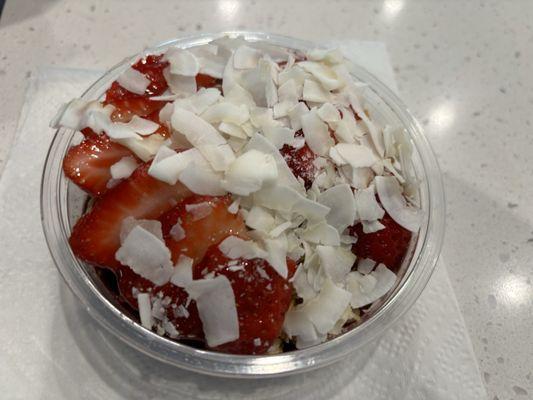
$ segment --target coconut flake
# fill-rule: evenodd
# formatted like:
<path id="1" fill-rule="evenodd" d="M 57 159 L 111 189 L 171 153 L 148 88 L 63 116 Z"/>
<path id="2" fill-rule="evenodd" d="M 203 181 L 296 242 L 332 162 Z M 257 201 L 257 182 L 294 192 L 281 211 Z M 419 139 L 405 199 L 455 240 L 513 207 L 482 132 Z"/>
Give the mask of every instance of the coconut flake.
<path id="1" fill-rule="evenodd" d="M 340 168 L 343 174 L 355 189 L 363 189 L 369 186 L 374 177 L 373 171 L 369 168 L 353 168 L 349 165 L 345 165 Z"/>
<path id="2" fill-rule="evenodd" d="M 326 217 L 326 221 L 332 226 L 336 228 L 341 234 L 347 227 L 352 225 L 356 216 L 356 203 L 353 195 L 352 190 L 348 184 L 339 184 L 328 189 L 318 195 L 317 200 L 320 203 L 330 208 L 331 210 Z"/>
<path id="3" fill-rule="evenodd" d="M 306 313 L 299 308 L 292 308 L 286 313 L 283 325 L 284 332 L 290 337 L 296 337 L 297 341 L 297 347 L 300 348 L 308 347 L 310 345 L 320 343 L 322 338 L 320 338 L 314 326 L 309 319 Z"/>
<path id="4" fill-rule="evenodd" d="M 136 94 L 143 95 L 151 82 L 144 74 L 131 67 L 123 72 L 117 79 L 120 86 L 129 91 Z"/>
<path id="5" fill-rule="evenodd" d="M 399 182 L 402 185 L 406 183 L 406 181 L 399 171 L 397 170 L 396 166 L 392 163 L 390 159 L 383 159 L 381 161 L 385 170 L 389 171 Z M 397 166 L 399 166 L 398 163 Z"/>
<path id="6" fill-rule="evenodd" d="M 143 161 L 146 162 L 153 158 L 159 149 L 163 144 L 166 140 L 160 135 L 152 135 L 142 138 L 138 135 L 134 135 L 137 137 L 133 138 L 115 139 L 115 141 L 131 150 L 135 155 Z"/>
<path id="7" fill-rule="evenodd" d="M 167 183 L 173 186 L 178 180 L 180 175 L 190 163 L 202 156 L 196 149 L 191 149 L 178 153 L 163 145 L 159 150 L 148 170 L 148 174 L 159 180 Z"/>
<path id="8" fill-rule="evenodd" d="M 420 226 L 421 220 L 421 215 L 420 211 L 408 205 L 402 193 L 401 187 L 396 178 L 389 176 L 376 176 L 375 181 L 376 188 L 380 201 L 384 208 L 394 221 L 403 227 L 413 232 L 417 232 Z"/>
<path id="9" fill-rule="evenodd" d="M 287 221 L 285 222 L 280 224 L 273 229 L 269 232 L 269 236 L 275 238 L 280 235 L 292 226 L 292 222 L 291 221 Z"/>
<path id="10" fill-rule="evenodd" d="M 191 112 L 180 108 L 175 108 L 171 119 L 172 127 L 184 135 L 191 144 L 196 147 L 209 162 L 215 171 L 222 171 L 226 170 L 230 163 L 235 160 L 235 156 L 232 150 L 227 144 L 226 140 L 220 135 L 214 127 Z"/>
<path id="11" fill-rule="evenodd" d="M 385 228 L 386 227 L 377 220 L 375 221 L 363 221 L 365 220 L 361 221 L 363 227 L 363 231 L 365 234 L 372 233 L 376 232 Z"/>
<path id="12" fill-rule="evenodd" d="M 208 107 L 201 115 L 202 119 L 212 124 L 220 122 L 232 123 L 236 125 L 241 125 L 249 119 L 248 107 L 244 105 L 237 106 L 237 105 L 227 102 L 221 102 Z"/>
<path id="13" fill-rule="evenodd" d="M 356 271 L 349 273 L 346 279 L 346 288 L 351 294 L 350 304 L 354 308 L 359 308 L 371 304 L 385 295 L 392 289 L 397 279 L 396 275 L 383 264 L 379 264 L 375 270 L 366 276 Z"/>
<path id="14" fill-rule="evenodd" d="M 342 315 L 349 304 L 352 294 L 348 291 L 341 288 L 334 283 L 331 279 L 327 278 L 322 287 L 318 296 L 303 304 L 300 309 L 304 314 L 308 320 L 312 322 L 318 333 L 327 334 L 335 325 L 337 321 Z"/>
<path id="15" fill-rule="evenodd" d="M 144 136 L 152 134 L 157 131 L 160 127 L 160 125 L 150 120 L 139 117 L 134 115 L 131 120 L 127 123 L 121 123 L 119 122 L 114 124 L 126 126 L 128 127 L 138 134 Z"/>
<path id="16" fill-rule="evenodd" d="M 148 98 L 149 100 L 154 101 L 166 101 L 170 102 L 175 100 L 179 98 L 179 95 L 171 93 L 170 91 L 167 91 L 161 95 L 157 96 L 152 96 Z"/>
<path id="17" fill-rule="evenodd" d="M 304 190 L 302 186 L 293 174 L 291 170 L 288 166 L 285 160 L 277 148 L 262 135 L 258 134 L 254 134 L 245 147 L 243 151 L 248 152 L 252 150 L 256 150 L 263 153 L 272 155 L 276 163 L 278 173 L 277 184 L 287 186 L 297 191 L 302 192 Z"/>
<path id="18" fill-rule="evenodd" d="M 245 218 L 245 222 L 247 226 L 253 229 L 265 232 L 272 230 L 275 224 L 275 220 L 271 213 L 264 208 L 256 205 L 250 209 Z"/>
<path id="19" fill-rule="evenodd" d="M 293 108 L 288 111 L 288 114 L 290 121 L 291 128 L 296 131 L 302 129 L 302 123 L 301 121 L 303 116 L 309 112 L 309 108 L 307 106 L 304 102 L 298 102 Z"/>
<path id="20" fill-rule="evenodd" d="M 262 107 L 271 107 L 278 102 L 277 94 L 277 90 L 272 77 L 273 71 L 272 62 L 264 58 L 259 60 L 257 67 L 253 69 L 246 70 L 242 75 L 240 81 L 242 87 L 250 93 L 254 100 L 255 104 Z"/>
<path id="21" fill-rule="evenodd" d="M 370 274 L 373 270 L 376 265 L 376 261 L 373 260 L 368 258 L 360 258 L 358 261 L 357 267 L 357 271 L 362 274 L 365 275 Z"/>
<path id="22" fill-rule="evenodd" d="M 329 208 L 317 202 L 310 200 L 295 190 L 286 186 L 277 185 L 264 188 L 254 194 L 254 200 L 255 204 L 260 205 L 273 210 L 286 211 L 298 214 L 312 221 L 322 220 L 327 215 L 330 210 Z"/>
<path id="23" fill-rule="evenodd" d="M 200 73 L 219 79 L 223 77 L 224 70 L 227 60 L 227 55 L 224 55 L 222 51 L 219 51 L 218 46 L 209 43 L 189 49 L 190 52 L 194 54 L 200 66 Z"/>
<path id="24" fill-rule="evenodd" d="M 173 240 L 177 242 L 185 238 L 186 237 L 186 233 L 179 221 L 177 223 L 172 226 L 169 232 L 170 235 Z"/>
<path id="25" fill-rule="evenodd" d="M 357 168 L 370 167 L 378 161 L 379 161 L 378 157 L 373 153 L 371 149 L 365 146 L 356 144 L 346 143 L 340 143 L 329 149 L 329 154 L 333 161 L 338 165 L 343 165 L 348 164 L 352 166 L 352 168 Z"/>
<path id="26" fill-rule="evenodd" d="M 231 259 L 237 259 L 242 258 L 246 259 L 261 258 L 266 259 L 268 256 L 267 252 L 259 247 L 255 242 L 251 241 L 244 240 L 238 237 L 234 236 L 229 236 L 221 242 L 218 246 L 221 252 L 227 257 Z"/>
<path id="27" fill-rule="evenodd" d="M 245 131 L 239 126 L 231 123 L 221 122 L 218 127 L 219 131 L 236 138 L 243 139 L 247 139 L 247 135 Z"/>
<path id="28" fill-rule="evenodd" d="M 397 150 L 395 146 L 395 133 L 396 129 L 395 129 L 389 125 L 386 125 L 383 130 L 383 137 L 385 152 L 385 157 L 394 158 L 397 156 Z"/>
<path id="29" fill-rule="evenodd" d="M 276 148 L 280 149 L 286 144 L 290 144 L 294 139 L 294 131 L 289 128 L 281 126 L 276 126 L 270 125 L 272 126 L 265 127 L 263 130 L 264 135 Z"/>
<path id="30" fill-rule="evenodd" d="M 174 271 L 170 279 L 171 283 L 179 287 L 186 288 L 193 280 L 193 269 L 192 271 L 194 261 L 193 259 L 182 254 L 181 253 L 174 268 Z"/>
<path id="31" fill-rule="evenodd" d="M 336 283 L 343 283 L 346 275 L 351 269 L 355 262 L 356 256 L 348 249 L 336 246 L 322 246 L 320 245 L 316 247 L 316 252 L 320 260 L 320 264 L 324 269 L 327 275 Z"/>
<path id="32" fill-rule="evenodd" d="M 172 93 L 180 95 L 190 95 L 196 93 L 197 87 L 196 78 L 193 76 L 187 76 L 172 74 L 169 68 L 165 68 L 163 71 L 163 75 Z"/>
<path id="33" fill-rule="evenodd" d="M 121 123 L 113 123 L 110 118 L 115 108 L 111 105 L 101 106 L 103 105 L 96 101 L 87 102 L 80 99 L 76 99 L 61 107 L 58 113 L 51 122 L 51 127 L 63 127 L 75 130 L 80 130 L 87 127 L 97 133 L 104 132 L 112 139 L 116 141 L 121 139 L 140 140 L 142 139 L 129 125 Z"/>
<path id="34" fill-rule="evenodd" d="M 175 47 L 172 47 L 166 51 L 164 59 L 168 61 L 170 65 L 170 70 L 171 74 L 184 76 L 189 77 L 195 77 L 199 72 L 199 63 L 195 55 L 188 50 L 183 49 Z"/>
<path id="35" fill-rule="evenodd" d="M 212 213 L 213 209 L 210 203 L 208 202 L 200 202 L 202 203 L 190 204 L 186 204 L 185 206 L 186 212 L 191 213 L 192 215 L 192 220 L 195 221 L 200 220 L 206 217 Z"/>
<path id="36" fill-rule="evenodd" d="M 231 214 L 237 214 L 237 213 L 239 210 L 240 199 L 239 198 L 235 200 L 234 200 L 227 209 Z"/>
<path id="37" fill-rule="evenodd" d="M 330 101 L 331 97 L 330 93 L 326 90 L 317 82 L 313 80 L 307 79 L 304 82 L 302 98 L 305 101 L 320 103 L 325 103 Z"/>
<path id="38" fill-rule="evenodd" d="M 84 128 L 84 121 L 87 109 L 90 103 L 94 108 L 102 108 L 101 104 L 96 101 L 89 103 L 87 101 L 80 99 L 74 99 L 69 102 L 61 105 L 56 114 L 52 119 L 49 124 L 50 127 L 55 129 L 62 127 L 74 130 L 79 130 Z"/>
<path id="39" fill-rule="evenodd" d="M 341 118 L 340 114 L 337 108 L 330 103 L 324 103 L 317 111 L 318 116 L 325 122 L 329 124 L 333 124 L 338 122 L 342 119 Z"/>
<path id="40" fill-rule="evenodd" d="M 189 318 L 190 313 L 189 312 L 184 306 L 180 304 L 180 305 L 176 307 L 174 311 L 174 315 L 179 318 Z"/>
<path id="41" fill-rule="evenodd" d="M 234 68 L 239 69 L 249 69 L 256 68 L 258 64 L 259 60 L 262 56 L 261 52 L 255 49 L 245 45 L 242 45 L 237 48 L 234 53 L 233 62 Z"/>
<path id="42" fill-rule="evenodd" d="M 139 293 L 137 296 L 138 307 L 140 320 L 142 326 L 147 329 L 151 329 L 153 325 L 150 294 L 148 293 Z"/>
<path id="43" fill-rule="evenodd" d="M 265 258 L 272 267 L 282 278 L 286 279 L 288 275 L 288 269 L 286 260 L 287 254 L 287 250 L 288 244 L 285 234 L 274 239 L 264 239 L 264 244 L 267 255 Z"/>
<path id="44" fill-rule="evenodd" d="M 332 49 L 320 49 L 312 49 L 306 53 L 307 59 L 315 61 L 321 61 L 325 62 L 329 64 L 338 64 L 344 62 L 344 57 L 342 53 L 338 48 Z"/>
<path id="45" fill-rule="evenodd" d="M 170 252 L 162 240 L 145 229 L 140 226 L 135 226 L 125 239 L 115 256 L 120 263 L 128 266 L 136 273 L 148 280 L 159 286 L 168 282 L 173 271 L 172 265 L 170 259 Z"/>
<path id="46" fill-rule="evenodd" d="M 244 105 L 250 108 L 257 106 L 251 93 L 249 92 L 241 86 L 236 84 L 228 90 L 224 89 L 224 99 L 228 102 L 238 105 Z"/>
<path id="47" fill-rule="evenodd" d="M 222 275 L 220 275 L 212 279 L 206 279 L 196 280 L 189 284 L 186 289 L 190 297 L 195 300 L 207 343 L 209 347 L 215 347 L 225 343 L 231 342 L 239 338 L 239 325 L 234 293 L 228 278 Z"/>
<path id="48" fill-rule="evenodd" d="M 284 101 L 278 103 L 273 106 L 273 117 L 276 119 L 285 118 L 283 117 L 288 117 L 290 111 L 295 107 L 296 103 L 292 102 Z"/>
<path id="49" fill-rule="evenodd" d="M 136 219 L 130 216 L 126 218 L 122 221 L 120 233 L 120 241 L 122 245 L 126 238 L 133 229 L 137 226 L 141 227 L 163 241 L 162 226 L 161 222 L 156 220 L 140 219 Z"/>
<path id="50" fill-rule="evenodd" d="M 355 201 L 357 210 L 358 218 L 364 221 L 374 221 L 383 218 L 385 212 L 378 203 L 376 199 L 374 186 L 372 185 L 368 187 L 368 188 L 356 191 L 355 196 Z"/>
<path id="51" fill-rule="evenodd" d="M 368 129 L 373 144 L 378 154 L 383 157 L 385 153 L 382 131 L 373 123 L 364 111 L 356 94 L 354 88 L 348 91 L 348 95 L 352 108 L 361 119 Z"/>
<path id="52" fill-rule="evenodd" d="M 194 193 L 202 195 L 220 196 L 226 194 L 226 191 L 221 187 L 221 182 L 223 175 L 214 171 L 204 157 L 199 153 L 196 154 L 193 161 L 187 165 L 187 166 L 179 176 L 179 180 L 190 190 Z"/>
<path id="53" fill-rule="evenodd" d="M 285 102 L 295 104 L 299 101 L 303 94 L 303 85 L 298 85 L 294 79 L 290 79 L 278 87 L 278 99 L 280 103 Z"/>
<path id="54" fill-rule="evenodd" d="M 225 177 L 221 184 L 225 189 L 233 193 L 246 196 L 261 189 L 263 185 L 274 181 L 278 176 L 276 161 L 271 154 L 266 154 L 256 150 L 249 150 L 238 157 L 231 163 L 225 173 Z"/>
<path id="55" fill-rule="evenodd" d="M 343 80 L 339 79 L 337 75 L 333 69 L 322 63 L 317 62 L 313 61 L 302 61 L 297 64 L 306 71 L 313 75 L 322 85 L 326 89 L 330 91 L 338 89 L 344 86 Z"/>
<path id="56" fill-rule="evenodd" d="M 312 110 L 301 118 L 302 128 L 306 142 L 313 152 L 319 155 L 327 155 L 330 147 L 334 145 L 334 141 L 329 134 L 328 127 L 318 116 L 316 110 Z"/>
<path id="57" fill-rule="evenodd" d="M 216 196 L 226 194 L 225 190 L 220 186 L 220 182 L 222 175 L 212 170 L 209 164 L 197 149 L 191 149 L 178 153 L 163 146 L 154 159 L 148 171 L 148 174 L 160 180 L 173 185 L 179 180 L 190 190 L 194 193 L 199 194 Z"/>
<path id="58" fill-rule="evenodd" d="M 305 301 L 314 297 L 318 294 L 310 284 L 308 279 L 306 270 L 303 264 L 300 264 L 293 278 L 292 279 L 292 283 L 297 295 Z"/>
<path id="59" fill-rule="evenodd" d="M 320 244 L 334 246 L 338 246 L 340 243 L 340 236 L 338 230 L 325 222 L 320 222 L 310 226 L 308 226 L 305 230 L 301 231 L 300 237 L 308 241 L 316 244 Z"/>
<path id="60" fill-rule="evenodd" d="M 122 158 L 117 162 L 110 167 L 110 171 L 112 179 L 122 179 L 127 178 L 131 175 L 138 165 L 134 157 L 130 156 L 127 156 Z"/>
<path id="61" fill-rule="evenodd" d="M 188 98 L 196 114 L 200 114 L 204 112 L 208 107 L 214 104 L 221 98 L 221 94 L 218 88 L 201 88 L 196 94 Z"/>
<path id="62" fill-rule="evenodd" d="M 172 103 L 168 103 L 163 106 L 163 107 L 159 112 L 159 119 L 161 123 L 163 123 L 170 122 L 172 114 L 174 109 L 174 105 Z"/>

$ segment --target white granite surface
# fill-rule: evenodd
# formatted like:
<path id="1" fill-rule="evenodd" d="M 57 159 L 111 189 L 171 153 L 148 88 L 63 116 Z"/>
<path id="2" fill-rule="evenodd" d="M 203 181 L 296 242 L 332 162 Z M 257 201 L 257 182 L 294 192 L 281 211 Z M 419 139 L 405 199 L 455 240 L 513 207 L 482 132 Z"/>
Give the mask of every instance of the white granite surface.
<path id="1" fill-rule="evenodd" d="M 8 155 L 29 75 L 40 65 L 105 68 L 146 45 L 188 33 L 234 29 L 264 30 L 314 40 L 349 38 L 382 41 L 387 44 L 403 99 L 423 124 L 438 156 L 444 173 L 448 202 L 447 236 L 443 252 L 451 279 L 474 346 L 491 400 L 526 399 L 533 397 L 533 203 L 529 200 L 533 195 L 532 174 L 533 134 L 531 125 L 533 100 L 533 27 L 533 3 L 528 1 L 414 1 L 404 0 L 364 1 L 258 0 L 191 0 L 151 2 L 139 0 L 118 1 L 8 0 L 0 22 L 0 169 Z"/>

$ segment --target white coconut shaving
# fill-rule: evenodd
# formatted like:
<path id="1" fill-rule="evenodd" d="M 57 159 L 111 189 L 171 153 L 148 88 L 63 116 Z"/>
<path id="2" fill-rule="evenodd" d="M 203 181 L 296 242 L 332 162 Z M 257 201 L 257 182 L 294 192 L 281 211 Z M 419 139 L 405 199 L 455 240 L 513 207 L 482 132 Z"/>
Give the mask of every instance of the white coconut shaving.
<path id="1" fill-rule="evenodd" d="M 238 317 L 234 293 L 230 282 L 225 276 L 220 275 L 212 279 L 206 279 L 196 280 L 190 283 L 186 288 L 190 297 L 195 300 L 205 336 L 208 346 L 215 347 L 235 340 L 239 338 L 239 328 Z"/>
<path id="2" fill-rule="evenodd" d="M 133 172 L 137 168 L 138 164 L 134 157 L 130 156 L 127 156 L 122 158 L 117 162 L 110 167 L 110 171 L 112 179 L 121 179 L 128 178 Z"/>
<path id="3" fill-rule="evenodd" d="M 173 271 L 172 265 L 170 259 L 170 252 L 162 240 L 139 225 L 134 227 L 126 237 L 116 254 L 116 259 L 122 264 L 130 267 L 137 274 L 159 286 L 168 282 Z"/>
<path id="4" fill-rule="evenodd" d="M 117 82 L 125 89 L 133 93 L 143 95 L 151 82 L 144 74 L 130 67 L 123 72 L 117 79 Z"/>

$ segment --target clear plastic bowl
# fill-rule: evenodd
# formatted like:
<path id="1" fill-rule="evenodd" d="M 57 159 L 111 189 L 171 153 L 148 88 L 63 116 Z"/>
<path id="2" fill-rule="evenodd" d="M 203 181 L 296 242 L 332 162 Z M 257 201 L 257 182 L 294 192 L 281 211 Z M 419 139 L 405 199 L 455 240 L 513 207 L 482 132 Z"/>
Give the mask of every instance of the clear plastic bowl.
<path id="1" fill-rule="evenodd" d="M 404 126 L 414 147 L 413 170 L 421 182 L 419 196 L 424 218 L 420 231 L 413 240 L 409 254 L 402 268 L 399 283 L 373 310 L 363 322 L 337 337 L 319 345 L 278 355 L 252 356 L 232 355 L 197 349 L 162 337 L 146 329 L 127 315 L 96 274 L 94 268 L 78 260 L 69 247 L 68 240 L 72 226 L 83 212 L 86 196 L 62 174 L 61 164 L 68 148 L 80 141 L 80 135 L 71 130 L 59 129 L 56 133 L 48 153 L 42 179 L 41 194 L 42 223 L 48 246 L 57 267 L 67 284 L 95 319 L 116 336 L 136 349 L 169 364 L 210 375 L 241 377 L 266 377 L 286 375 L 325 366 L 351 354 L 354 363 L 364 363 L 382 335 L 412 306 L 426 285 L 435 267 L 440 251 L 444 233 L 445 203 L 441 176 L 436 159 L 418 123 L 397 96 L 374 76 L 361 67 L 354 66 L 352 73 L 357 80 L 370 84 L 365 96 L 366 105 L 374 118 L 380 123 Z M 171 46 L 193 47 L 226 35 L 235 36 L 239 35 L 251 41 L 261 41 L 300 51 L 316 47 L 313 43 L 282 36 L 250 32 L 225 32 L 217 34 L 205 34 L 172 40 L 145 50 L 143 54 L 160 52 Z M 90 100 L 100 98 L 112 82 L 140 56 L 138 54 L 125 60 L 108 71 L 83 94 L 82 98 Z"/>

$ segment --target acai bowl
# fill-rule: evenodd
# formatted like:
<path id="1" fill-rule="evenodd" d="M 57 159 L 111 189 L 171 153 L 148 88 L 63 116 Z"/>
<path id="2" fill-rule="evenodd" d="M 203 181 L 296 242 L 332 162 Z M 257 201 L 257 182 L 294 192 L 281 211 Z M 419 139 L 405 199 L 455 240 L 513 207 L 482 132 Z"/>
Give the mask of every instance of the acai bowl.
<path id="1" fill-rule="evenodd" d="M 42 219 L 48 246 L 65 281 L 95 319 L 130 346 L 170 364 L 208 374 L 240 377 L 281 375 L 317 368 L 369 347 L 414 303 L 429 279 L 438 258 L 444 230 L 444 202 L 440 173 L 433 153 L 418 124 L 394 93 L 364 69 L 348 62 L 336 49 L 322 49 L 308 42 L 262 33 L 234 32 L 177 39 L 143 51 L 112 68 L 80 97 L 64 107 L 52 123 L 59 127 L 49 151 L 42 182 Z"/>

